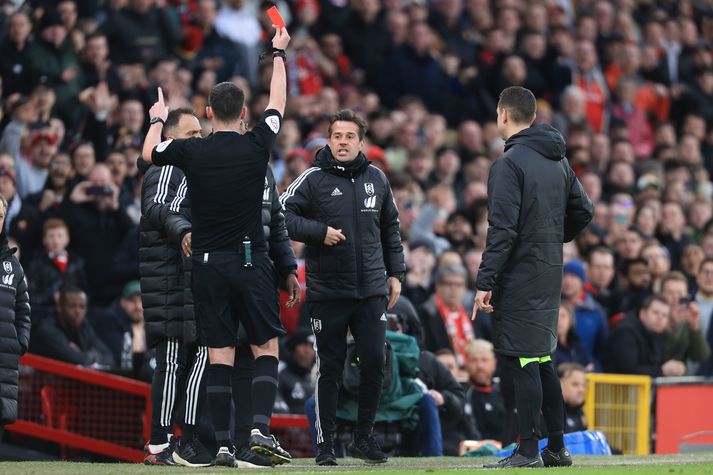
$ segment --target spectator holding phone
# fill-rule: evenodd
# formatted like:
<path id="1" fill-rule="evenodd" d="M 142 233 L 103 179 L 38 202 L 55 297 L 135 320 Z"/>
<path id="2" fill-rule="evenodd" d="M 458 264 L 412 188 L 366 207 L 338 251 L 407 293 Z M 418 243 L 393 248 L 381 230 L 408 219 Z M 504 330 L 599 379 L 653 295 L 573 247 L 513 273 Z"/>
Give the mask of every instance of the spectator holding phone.
<path id="1" fill-rule="evenodd" d="M 125 210 L 119 206 L 119 188 L 113 183 L 109 168 L 103 164 L 96 164 L 86 180 L 77 184 L 67 200 L 62 203 L 61 214 L 67 224 L 73 237 L 73 248 L 85 261 L 89 285 L 88 290 L 93 303 L 97 305 L 109 305 L 121 291 L 121 282 L 113 278 L 113 268 L 107 265 L 118 251 L 124 238 L 133 225 Z"/>
<path id="2" fill-rule="evenodd" d="M 667 327 L 661 336 L 663 357 L 665 362 L 672 359 L 685 363 L 689 362 L 700 363 L 706 361 L 711 351 L 701 329 L 701 319 L 698 304 L 690 299 L 687 278 L 681 273 L 676 270 L 663 276 L 661 293 L 671 307 L 671 312 Z"/>

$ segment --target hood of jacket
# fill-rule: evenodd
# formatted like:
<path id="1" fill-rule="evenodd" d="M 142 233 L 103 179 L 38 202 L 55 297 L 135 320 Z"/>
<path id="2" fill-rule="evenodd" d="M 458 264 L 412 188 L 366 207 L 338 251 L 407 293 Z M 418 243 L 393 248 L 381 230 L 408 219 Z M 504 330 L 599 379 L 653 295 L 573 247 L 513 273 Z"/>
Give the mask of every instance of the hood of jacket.
<path id="1" fill-rule="evenodd" d="M 565 158 L 566 150 L 565 140 L 558 130 L 548 124 L 541 124 L 527 128 L 512 136 L 505 142 L 505 151 L 517 144 L 527 146 L 548 159 L 555 161 L 559 161 Z"/>
<path id="2" fill-rule="evenodd" d="M 6 234 L 3 230 L 0 234 L 0 259 L 5 258 L 13 254 L 17 251 L 17 248 L 10 248 L 8 239 Z"/>
<path id="3" fill-rule="evenodd" d="M 329 147 L 325 146 L 316 153 L 314 164 L 324 170 L 334 174 L 352 178 L 361 174 L 368 168 L 370 162 L 361 151 L 358 155 L 353 161 L 345 163 L 340 162 L 335 159 Z"/>

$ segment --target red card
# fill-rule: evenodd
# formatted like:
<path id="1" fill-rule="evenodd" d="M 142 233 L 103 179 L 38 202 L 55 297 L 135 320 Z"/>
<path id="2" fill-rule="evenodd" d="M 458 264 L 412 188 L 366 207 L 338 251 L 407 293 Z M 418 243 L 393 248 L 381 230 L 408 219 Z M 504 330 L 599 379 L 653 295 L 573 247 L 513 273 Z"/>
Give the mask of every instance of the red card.
<path id="1" fill-rule="evenodd" d="M 285 24 L 284 20 L 278 10 L 276 6 L 271 6 L 267 11 L 268 16 L 274 25 L 279 28 L 284 28 Z"/>

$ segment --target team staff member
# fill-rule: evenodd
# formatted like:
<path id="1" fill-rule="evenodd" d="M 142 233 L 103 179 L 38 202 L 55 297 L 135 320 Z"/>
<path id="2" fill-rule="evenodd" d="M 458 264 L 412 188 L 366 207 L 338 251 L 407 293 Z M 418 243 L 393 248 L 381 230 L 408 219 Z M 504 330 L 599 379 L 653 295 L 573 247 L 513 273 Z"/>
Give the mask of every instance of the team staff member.
<path id="1" fill-rule="evenodd" d="M 144 463 L 148 465 L 172 465 L 176 463 L 191 466 L 209 466 L 213 459 L 196 437 L 200 403 L 204 398 L 200 393 L 204 386 L 204 370 L 207 359 L 207 348 L 196 344 L 184 345 L 183 330 L 184 281 L 181 269 L 182 254 L 178 244 L 171 241 L 170 235 L 182 236 L 182 248 L 190 246 L 190 222 L 174 209 L 185 195 L 183 171 L 173 166 L 162 167 L 152 166 L 139 158 L 138 167 L 145 173 L 142 185 L 142 216 L 140 222 L 139 251 L 142 298 L 148 346 L 156 348 L 156 364 L 151 387 L 152 406 L 151 435 L 145 449 Z M 168 114 L 163 129 L 164 139 L 184 139 L 201 136 L 201 125 L 190 109 L 175 109 Z M 186 403 L 182 421 L 183 435 L 179 444 L 180 453 L 174 455 L 174 444 L 170 444 L 174 409 L 182 400 Z M 185 373 L 189 366 L 190 372 L 187 378 Z"/>
<path id="2" fill-rule="evenodd" d="M 400 295 L 401 283 L 405 270 L 397 210 L 387 178 L 378 168 L 371 166 L 362 152 L 367 127 L 363 119 L 350 110 L 341 110 L 330 118 L 328 144 L 316 154 L 315 165 L 297 178 L 281 197 L 290 238 L 306 243 L 307 301 L 311 303 L 312 326 L 316 340 L 319 373 L 315 390 L 317 439 L 319 450 L 316 460 L 318 465 L 336 465 L 333 445 L 338 389 L 345 361 L 347 329 L 354 336 L 360 361 L 361 379 L 358 401 L 359 411 L 355 438 L 348 448 L 351 454 L 370 463 L 380 463 L 388 461 L 371 433 L 382 388 L 386 319 L 385 311 L 393 306 Z"/>
<path id="3" fill-rule="evenodd" d="M 523 87 L 509 87 L 501 93 L 497 109 L 497 127 L 505 142 L 505 152 L 491 167 L 488 185 L 488 208 L 489 224 L 486 247 L 476 282 L 477 289 L 473 318 L 477 309 L 493 314 L 493 333 L 496 352 L 503 356 L 506 363 L 505 370 L 513 379 L 519 429 L 520 446 L 511 456 L 486 468 L 531 467 L 556 465 L 571 465 L 572 460 L 563 443 L 564 415 L 561 388 L 551 360 L 557 345 L 557 322 L 562 278 L 563 256 L 562 243 L 570 241 L 592 220 L 593 206 L 565 158 L 565 143 L 560 133 L 548 125 L 531 126 L 535 118 L 536 104 L 534 95 Z M 547 425 L 550 441 L 542 456 L 538 453 L 539 421 L 541 408 Z"/>
<path id="4" fill-rule="evenodd" d="M 253 427 L 250 438 L 251 450 L 267 454 L 277 462 L 289 461 L 291 457 L 269 433 L 270 417 L 277 390 L 278 337 L 285 333 L 279 318 L 278 292 L 260 220 L 265 177 L 270 152 L 280 128 L 286 102 L 285 51 L 290 39 L 285 28 L 277 29 L 273 41 L 273 69 L 268 105 L 263 116 L 252 130 L 241 134 L 246 113 L 243 90 L 231 83 L 219 83 L 211 91 L 206 112 L 215 133 L 204 139 L 169 140 L 159 144 L 162 127 L 168 112 L 159 87 L 159 99 L 150 109 L 151 123 L 142 153 L 157 165 L 175 165 L 185 172 L 192 209 L 193 296 L 199 332 L 206 337 L 210 363 L 207 373 L 207 393 L 218 448 L 215 465 L 235 466 L 235 451 L 230 436 L 231 379 L 235 355 L 238 320 L 244 325 L 250 342 L 255 347 L 254 380 L 252 385 Z"/>
<path id="5" fill-rule="evenodd" d="M 16 248 L 9 248 L 7 237 L 4 232 L 0 232 L 0 259 L 2 266 L 0 284 L 0 434 L 1 439 L 6 425 L 14 423 L 18 416 L 19 359 L 27 350 L 29 345 L 31 321 L 29 299 L 24 271 L 18 260 L 14 255 Z M 2 230 L 8 207 L 8 201 L 0 194 L 0 230 Z"/>

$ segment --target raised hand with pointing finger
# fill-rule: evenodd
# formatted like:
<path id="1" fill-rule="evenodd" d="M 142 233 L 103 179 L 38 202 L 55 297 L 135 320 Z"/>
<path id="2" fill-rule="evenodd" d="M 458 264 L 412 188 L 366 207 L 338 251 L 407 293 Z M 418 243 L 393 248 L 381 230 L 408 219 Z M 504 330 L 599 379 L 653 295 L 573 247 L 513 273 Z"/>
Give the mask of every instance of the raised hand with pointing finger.
<path id="1" fill-rule="evenodd" d="M 167 118 L 169 110 L 165 103 L 162 89 L 158 86 L 158 100 L 152 106 L 149 111 L 149 115 L 152 119 L 157 117 L 165 122 Z"/>
<path id="2" fill-rule="evenodd" d="M 142 149 L 142 156 L 144 160 L 150 163 L 152 162 L 152 153 L 154 148 L 161 142 L 162 137 L 162 127 L 167 119 L 169 110 L 165 103 L 162 89 L 159 86 L 157 90 L 158 99 L 151 107 L 149 111 L 150 123 L 151 125 L 146 136 Z M 160 124 L 161 126 L 156 126 L 156 124 Z"/>

